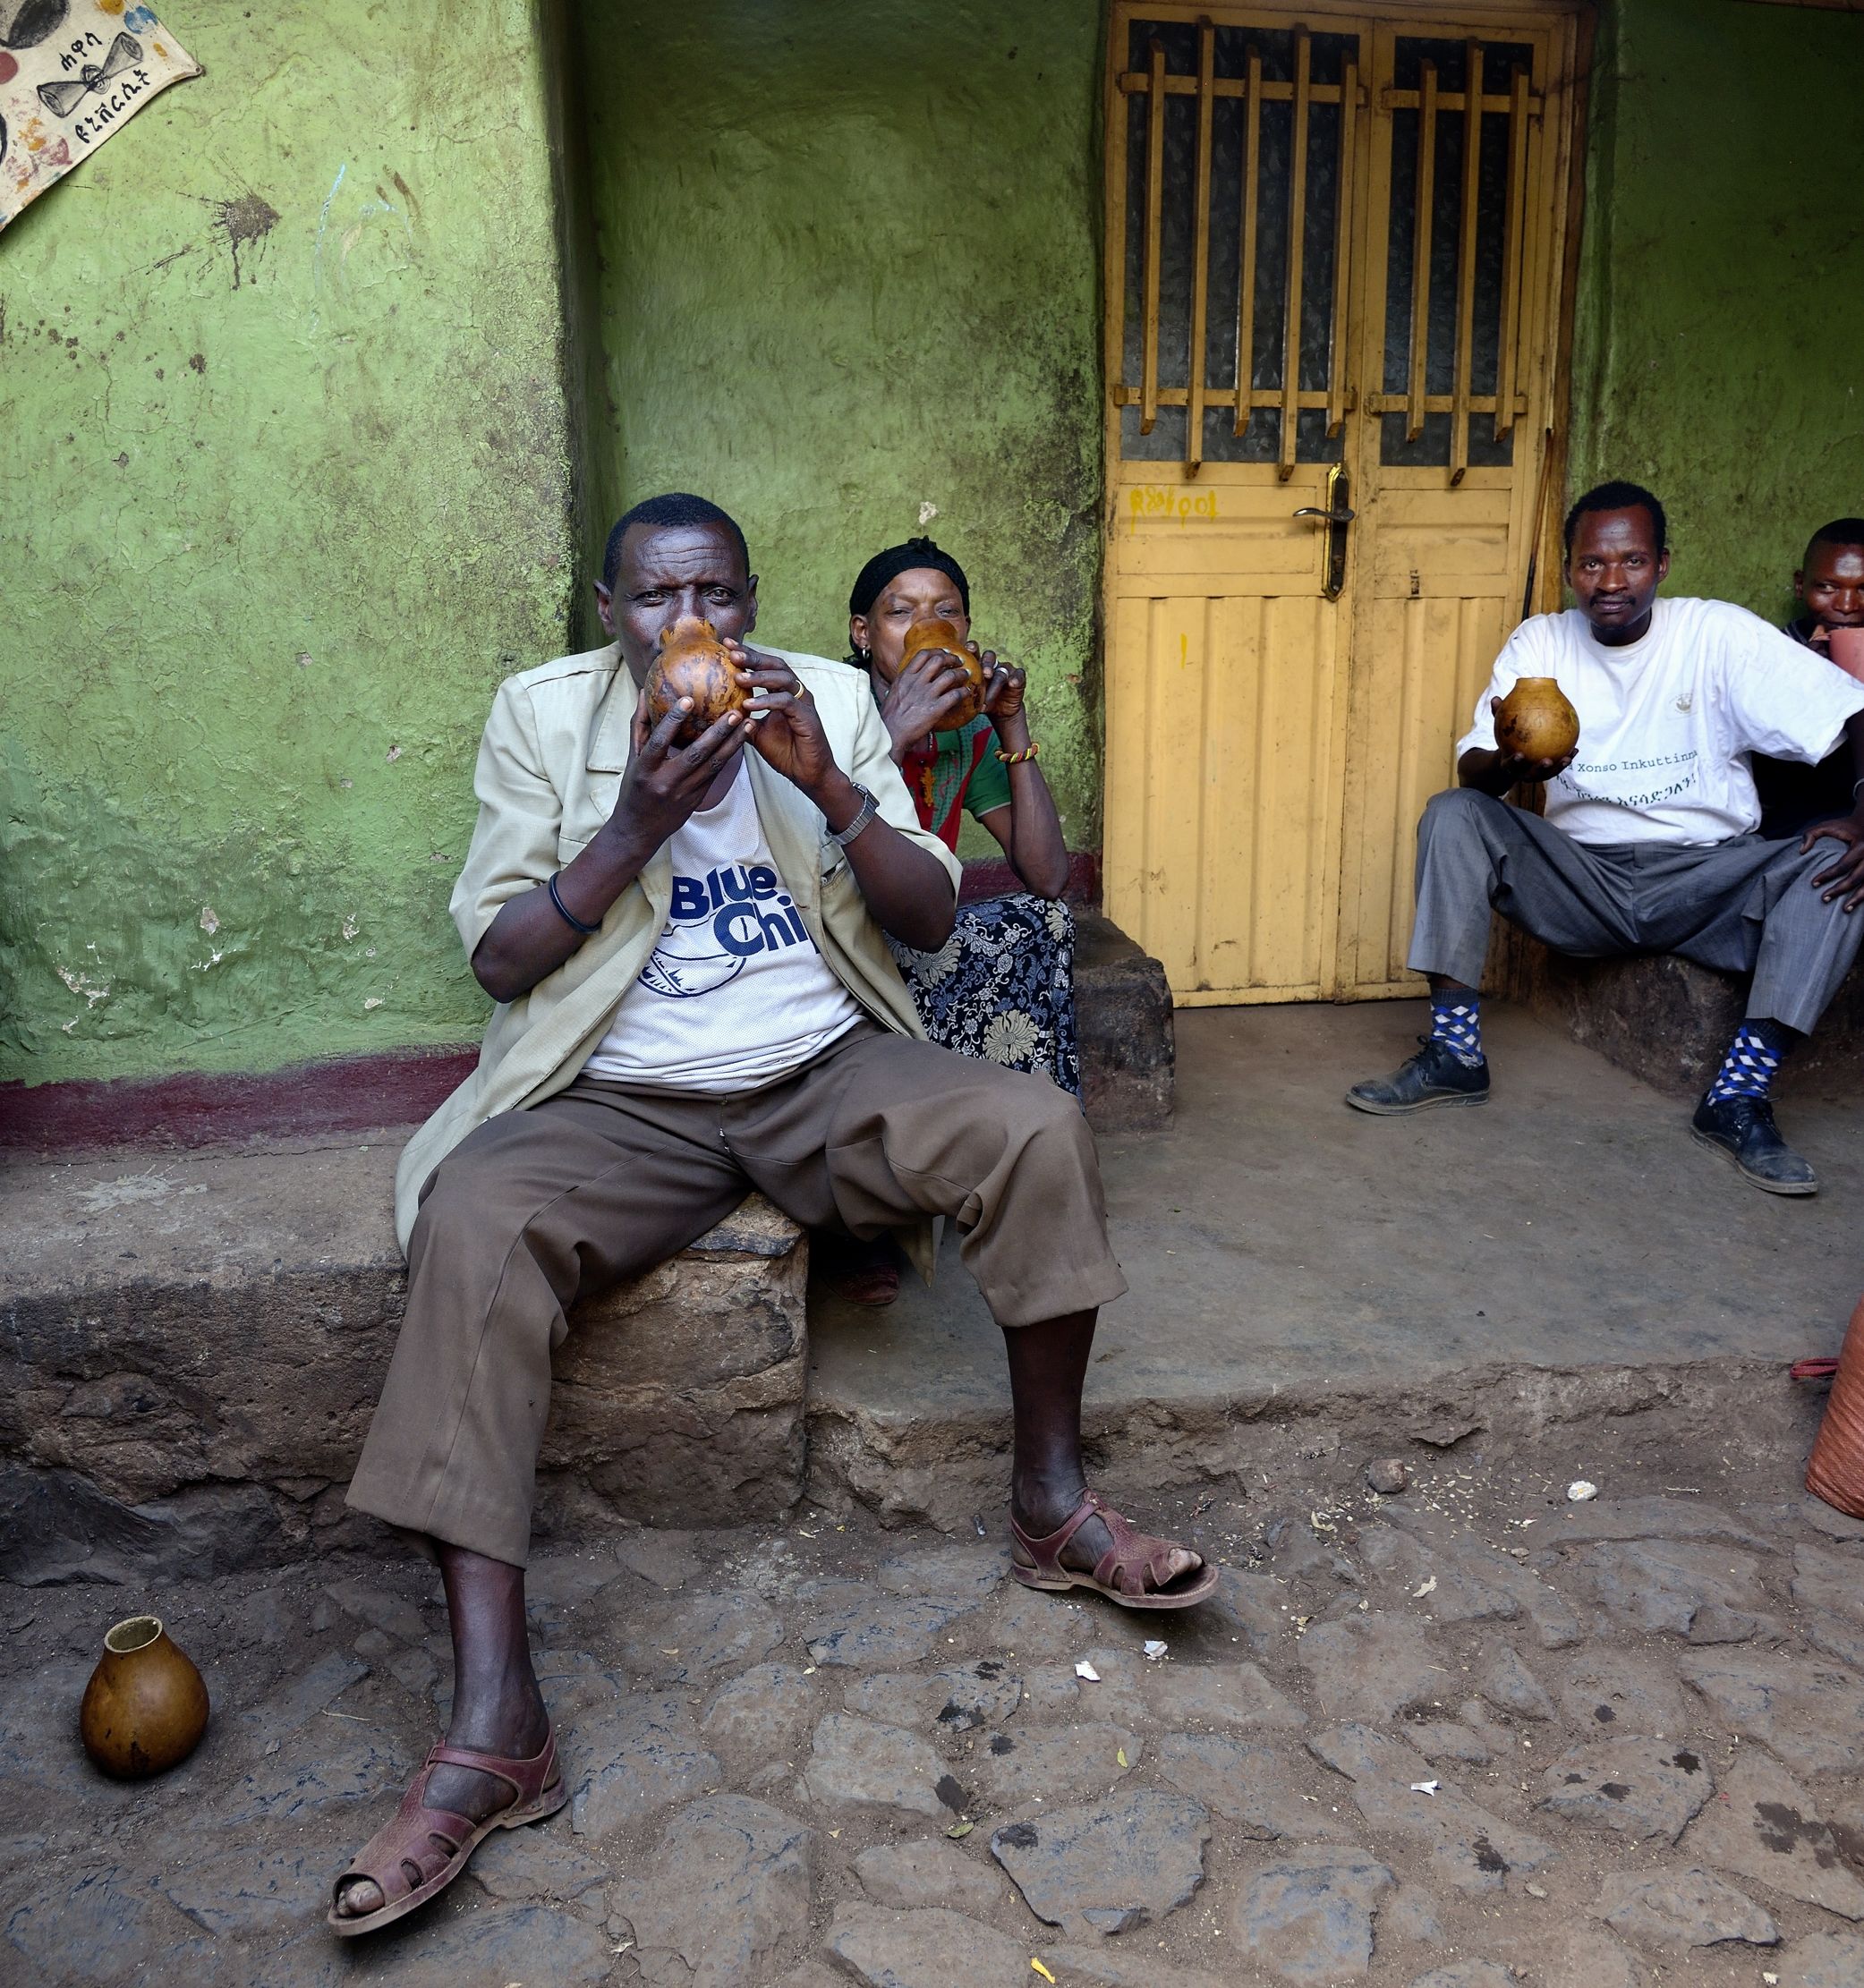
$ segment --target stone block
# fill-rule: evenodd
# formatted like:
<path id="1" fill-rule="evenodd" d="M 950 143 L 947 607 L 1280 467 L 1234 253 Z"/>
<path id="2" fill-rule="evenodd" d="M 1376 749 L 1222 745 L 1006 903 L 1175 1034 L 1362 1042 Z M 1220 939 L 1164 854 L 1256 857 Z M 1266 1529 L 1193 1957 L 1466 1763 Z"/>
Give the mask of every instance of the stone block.
<path id="1" fill-rule="evenodd" d="M 1211 1833 L 1206 1813 L 1199 1803 L 1180 1796 L 1149 1790 L 1119 1796 L 1075 1810 L 1048 1810 L 996 1831 L 991 1840 L 992 1853 L 1012 1879 L 1036 1916 L 1077 1937 L 1118 1933 L 1159 1920 L 1188 1900 L 1204 1881 L 1204 1852 Z"/>
<path id="2" fill-rule="evenodd" d="M 736 1794 L 714 1794 L 686 1807 L 668 1825 L 649 1873 L 616 1886 L 613 1899 L 633 1929 L 649 1980 L 716 1988 L 770 1980 L 779 1956 L 790 1956 L 807 1935 L 816 1839 L 807 1825 L 764 1804 Z M 521 1978 L 541 1984 L 557 1977 L 527 1967 Z"/>
<path id="3" fill-rule="evenodd" d="M 1255 1873 L 1231 1910 L 1231 1926 L 1240 1949 L 1261 1968 L 1301 1988 L 1320 1988 L 1367 1973 L 1374 1947 L 1374 1920 L 1380 1898 L 1396 1882 L 1391 1870 L 1358 1848 L 1299 1848 Z"/>
<path id="4" fill-rule="evenodd" d="M 1170 1121 L 1174 1103 L 1175 1041 L 1171 997 L 1162 967 L 1104 916 L 1081 909 L 1077 913 L 1075 978 L 1077 1032 L 1086 1115 L 1097 1133 L 1157 1130 Z"/>
<path id="5" fill-rule="evenodd" d="M 1522 1004 L 1540 1019 L 1666 1093 L 1694 1099 L 1707 1087 L 1745 1009 L 1746 978 L 1707 968 L 1669 954 L 1614 959 L 1576 959 L 1555 954 L 1497 920 L 1485 975 L 1485 986 Z M 1854 971 L 1841 987 L 1817 1031 L 1787 1062 L 1777 1088 L 1783 1094 L 1852 1092 L 1864 1074 L 1864 973 Z"/>
<path id="6" fill-rule="evenodd" d="M 557 1383 L 540 1467 L 580 1481 L 601 1507 L 649 1525 L 728 1525 L 767 1520 L 786 1512 L 800 1495 L 804 1461 L 807 1245 L 803 1232 L 760 1196 L 755 1196 L 672 1261 L 576 1308 L 556 1365 Z M 580 1529 L 558 1494 L 570 1532 Z"/>
<path id="7" fill-rule="evenodd" d="M 387 1366 L 405 1302 L 405 1272 L 391 1227 L 394 1143 L 287 1151 L 121 1152 L 101 1160 L 18 1166 L 0 1180 L 0 1223 L 11 1238 L 0 1279 L 0 1577 L 31 1583 L 222 1575 L 338 1544 L 379 1543 L 341 1501 Z M 678 1258 L 575 1309 L 563 1349 L 539 1482 L 539 1536 L 588 1537 L 622 1520 L 713 1524 L 768 1523 L 795 1503 L 803 1470 L 806 1242 L 796 1228 L 755 1195 Z"/>

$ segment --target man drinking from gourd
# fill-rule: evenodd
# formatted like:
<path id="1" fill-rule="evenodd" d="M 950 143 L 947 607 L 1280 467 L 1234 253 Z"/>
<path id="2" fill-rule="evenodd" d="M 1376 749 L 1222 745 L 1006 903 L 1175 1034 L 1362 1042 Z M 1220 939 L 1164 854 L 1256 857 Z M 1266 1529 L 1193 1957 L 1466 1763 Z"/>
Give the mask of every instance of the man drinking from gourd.
<path id="1" fill-rule="evenodd" d="M 337 1881 L 328 1921 L 346 1937 L 390 1924 L 451 1884 L 487 1831 L 543 1819 L 569 1797 L 527 1644 L 524 1593 L 535 1465 L 550 1401 L 550 1359 L 576 1298 L 672 1257 L 758 1189 L 799 1222 L 864 1236 L 901 1231 L 925 1253 L 933 1217 L 956 1224 L 965 1261 L 1005 1333 L 1013 1421 L 1011 1567 L 1031 1587 L 1088 1586 L 1132 1609 L 1184 1608 L 1210 1593 L 1217 1573 L 1186 1547 L 1141 1534 L 1085 1488 L 1079 1406 L 1098 1307 L 1127 1288 L 1111 1249 L 1093 1140 L 1076 1101 L 1045 1078 L 988 1067 L 929 1044 L 882 935 L 924 951 L 943 945 L 954 919 L 958 864 L 944 843 L 920 826 L 865 681 L 839 661 L 748 646 L 758 604 L 742 530 L 714 504 L 677 494 L 635 506 L 610 534 L 598 600 L 610 644 L 507 679 L 485 730 L 476 778 L 481 816 L 451 905 L 475 974 L 497 1003 L 478 1069 L 408 1145 L 397 1173 L 397 1220 L 411 1267 L 405 1320 L 348 1500 L 431 1544 L 443 1575 L 455 1660 L 449 1725 L 390 1820 Z M 643 688 L 663 637 L 698 618 L 724 643 L 749 699 L 710 719 L 683 698 L 651 726 Z"/>

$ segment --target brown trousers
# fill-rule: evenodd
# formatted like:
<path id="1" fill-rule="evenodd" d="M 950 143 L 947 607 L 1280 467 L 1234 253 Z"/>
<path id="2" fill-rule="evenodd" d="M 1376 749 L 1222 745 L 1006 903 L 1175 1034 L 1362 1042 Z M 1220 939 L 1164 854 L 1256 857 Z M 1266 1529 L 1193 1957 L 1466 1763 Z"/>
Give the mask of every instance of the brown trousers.
<path id="1" fill-rule="evenodd" d="M 583 1079 L 540 1105 L 488 1120 L 450 1153 L 429 1181 L 410 1243 L 407 1313 L 347 1502 L 395 1525 L 523 1567 L 527 1559 L 536 1460 L 546 1427 L 554 1350 L 575 1300 L 662 1262 L 717 1224 L 754 1187 L 799 1223 L 872 1236 L 932 1214 L 953 1219 L 962 1233 L 961 1253 L 999 1323 L 1011 1328 L 1100 1306 L 1127 1289 L 1109 1245 L 1094 1144 L 1077 1102 L 1044 1078 L 1006 1071 L 916 1041 L 864 1027 L 791 1076 L 749 1094 L 723 1098 L 663 1092 Z"/>

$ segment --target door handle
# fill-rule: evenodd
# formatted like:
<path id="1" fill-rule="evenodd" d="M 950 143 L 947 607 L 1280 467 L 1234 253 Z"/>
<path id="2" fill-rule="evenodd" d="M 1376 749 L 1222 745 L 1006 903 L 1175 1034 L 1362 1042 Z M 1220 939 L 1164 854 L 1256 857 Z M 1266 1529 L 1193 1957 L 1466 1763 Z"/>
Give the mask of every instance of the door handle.
<path id="1" fill-rule="evenodd" d="M 1328 536 L 1323 590 L 1324 598 L 1336 600 L 1343 588 L 1346 566 L 1347 531 L 1357 514 L 1349 503 L 1349 478 L 1344 464 L 1333 464 L 1328 472 L 1324 505 L 1300 506 L 1290 514 L 1296 519 L 1312 518 L 1326 525 Z"/>

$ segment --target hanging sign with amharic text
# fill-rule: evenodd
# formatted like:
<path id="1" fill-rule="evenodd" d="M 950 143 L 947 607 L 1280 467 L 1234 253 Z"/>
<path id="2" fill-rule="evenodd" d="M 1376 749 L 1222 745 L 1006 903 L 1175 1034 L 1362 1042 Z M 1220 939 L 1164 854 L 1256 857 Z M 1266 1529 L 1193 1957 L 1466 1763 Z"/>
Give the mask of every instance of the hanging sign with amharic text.
<path id="1" fill-rule="evenodd" d="M 163 89 L 202 72 L 149 7 L 126 0 L 0 0 L 0 230 L 85 158 Z"/>

